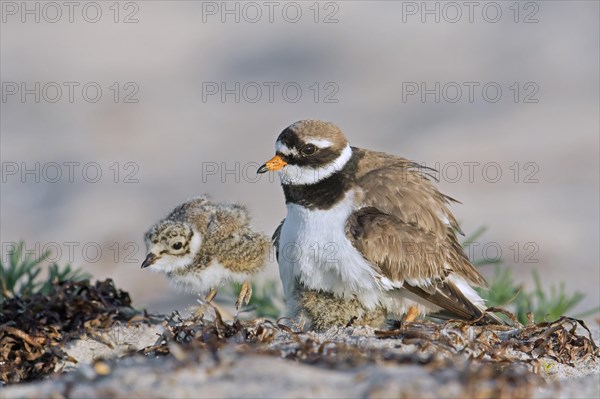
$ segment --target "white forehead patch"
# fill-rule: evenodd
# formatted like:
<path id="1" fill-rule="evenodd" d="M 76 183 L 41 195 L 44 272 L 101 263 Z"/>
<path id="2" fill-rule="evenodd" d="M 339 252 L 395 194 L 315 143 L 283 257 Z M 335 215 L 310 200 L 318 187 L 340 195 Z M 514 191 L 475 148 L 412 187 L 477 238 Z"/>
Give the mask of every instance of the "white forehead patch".
<path id="1" fill-rule="evenodd" d="M 314 145 L 320 148 L 328 148 L 332 146 L 334 144 L 330 141 L 325 139 L 310 139 L 306 141 L 306 142 Z"/>
<path id="2" fill-rule="evenodd" d="M 294 148 L 290 149 L 289 147 L 278 140 L 275 146 L 276 152 L 289 156 L 297 156 L 299 155 L 298 151 Z"/>

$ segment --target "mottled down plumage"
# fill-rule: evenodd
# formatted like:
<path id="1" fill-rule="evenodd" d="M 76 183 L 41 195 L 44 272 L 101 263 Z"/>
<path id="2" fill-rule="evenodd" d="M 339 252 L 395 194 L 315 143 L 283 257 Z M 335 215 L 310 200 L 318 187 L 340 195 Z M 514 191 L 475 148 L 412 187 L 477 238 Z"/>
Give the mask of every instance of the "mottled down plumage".
<path id="1" fill-rule="evenodd" d="M 142 267 L 150 267 L 151 270 L 165 273 L 172 284 L 181 289 L 192 292 L 203 293 L 213 290 L 228 282 L 245 282 L 265 267 L 270 245 L 269 237 L 252 229 L 250 216 L 244 205 L 213 203 L 205 195 L 185 202 L 179 205 L 162 220 L 149 229 L 145 236 L 148 253 Z"/>

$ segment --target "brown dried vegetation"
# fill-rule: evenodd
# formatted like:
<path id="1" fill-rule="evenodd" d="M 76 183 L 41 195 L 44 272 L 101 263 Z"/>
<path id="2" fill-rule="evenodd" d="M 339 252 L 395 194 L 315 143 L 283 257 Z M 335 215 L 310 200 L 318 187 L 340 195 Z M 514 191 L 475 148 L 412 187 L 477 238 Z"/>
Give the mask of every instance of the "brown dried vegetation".
<path id="1" fill-rule="evenodd" d="M 154 344 L 130 355 L 169 356 L 182 366 L 200 363 L 207 353 L 219 364 L 222 351 L 232 349 L 241 356 L 272 356 L 313 366 L 339 370 L 355 369 L 372 365 L 395 366 L 422 366 L 438 380 L 453 383 L 460 382 L 462 394 L 471 397 L 528 397 L 536 386 L 543 383 L 544 368 L 551 362 L 572 366 L 588 361 L 597 362 L 600 358 L 600 352 L 583 321 L 565 317 L 552 322 L 522 325 L 513 319 L 514 326 L 482 325 L 452 320 L 442 324 L 427 322 L 404 323 L 389 331 L 350 329 L 331 330 L 320 334 L 303 332 L 289 320 L 281 319 L 276 323 L 263 319 L 226 323 L 215 308 L 214 318 L 194 317 L 183 320 L 176 311 L 163 322 L 164 331 Z M 15 298 L 3 304 L 0 319 L 0 377 L 4 383 L 35 380 L 54 373 L 58 361 L 69 360 L 63 345 L 70 339 L 86 334 L 93 337 L 96 331 L 110 327 L 119 321 L 143 320 L 130 306 L 130 297 L 107 280 L 95 284 L 70 282 L 57 285 L 50 296 L 36 295 L 26 299 Z M 92 366 L 98 375 L 110 374 L 113 361 L 101 359 Z M 401 391 L 398 395 L 410 395 L 411 392 Z M 371 392 L 370 396 L 377 396 L 379 392 Z M 587 330 L 588 334 L 577 333 Z"/>
<path id="2" fill-rule="evenodd" d="M 375 336 L 381 340 L 394 339 L 396 348 L 354 345 L 339 337 L 325 341 L 317 339 L 314 335 L 292 328 L 282 319 L 276 324 L 266 320 L 241 321 L 237 320 L 231 324 L 225 323 L 215 309 L 216 318 L 212 321 L 195 318 L 183 319 L 175 312 L 164 322 L 165 331 L 155 344 L 139 352 L 146 354 L 170 355 L 183 362 L 198 361 L 200 351 L 209 351 L 219 363 L 219 351 L 227 345 L 234 345 L 237 353 L 274 356 L 307 364 L 334 369 L 350 369 L 371 364 L 406 365 L 422 365 L 438 378 L 459 381 L 468 397 L 528 397 L 533 387 L 545 383 L 540 374 L 546 359 L 574 367 L 576 362 L 599 361 L 600 351 L 591 338 L 591 334 L 583 321 L 565 317 L 555 321 L 524 326 L 516 323 L 516 327 L 493 325 L 478 326 L 463 321 L 449 321 L 443 324 L 428 322 L 405 323 L 398 328 L 388 331 L 375 331 Z M 577 330 L 578 325 L 587 331 L 589 336 L 578 335 Z M 393 350 L 413 345 L 409 351 Z"/>
<path id="3" fill-rule="evenodd" d="M 78 282 L 70 281 L 53 284 L 50 295 L 35 294 L 25 298 L 15 297 L 0 304 L 0 383 L 14 383 L 39 379 L 55 372 L 55 367 L 60 360 L 73 361 L 63 349 L 66 342 L 86 334 L 92 337 L 97 336 L 97 331 L 110 327 L 117 321 L 130 319 L 136 312 L 131 307 L 131 301 L 127 293 L 115 288 L 111 279 L 91 284 L 87 281 Z"/>

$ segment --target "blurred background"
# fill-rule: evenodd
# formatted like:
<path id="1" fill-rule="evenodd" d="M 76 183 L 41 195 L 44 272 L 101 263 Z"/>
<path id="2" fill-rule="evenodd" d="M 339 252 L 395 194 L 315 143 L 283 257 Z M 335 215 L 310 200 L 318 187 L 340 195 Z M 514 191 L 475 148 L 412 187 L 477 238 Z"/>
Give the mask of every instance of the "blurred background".
<path id="1" fill-rule="evenodd" d="M 165 312 L 194 303 L 194 297 L 171 290 L 164 276 L 139 269 L 145 254 L 143 232 L 180 202 L 206 192 L 216 200 L 245 203 L 252 212 L 256 227 L 270 234 L 285 215 L 284 197 L 275 175 L 255 175 L 256 168 L 273 155 L 275 138 L 286 126 L 300 119 L 324 119 L 340 125 L 353 145 L 397 154 L 439 169 L 439 189 L 463 203 L 452 208 L 467 235 L 486 225 L 488 230 L 469 250 L 472 259 L 501 257 L 522 283 L 531 286 L 531 269 L 539 270 L 544 285 L 564 283 L 568 292 L 581 291 L 587 295 L 576 310 L 586 310 L 600 303 L 599 214 L 599 3 L 587 1 L 515 2 L 390 2 L 386 1 L 302 2 L 101 1 L 64 3 L 2 1 L 1 48 L 1 237 L 3 258 L 14 243 L 24 239 L 30 253 L 54 250 L 53 261 L 78 265 L 98 278 L 113 278 L 118 286 L 130 292 L 136 306 Z M 276 264 L 272 261 L 261 279 L 279 279 Z M 494 268 L 482 269 L 489 278 Z"/>

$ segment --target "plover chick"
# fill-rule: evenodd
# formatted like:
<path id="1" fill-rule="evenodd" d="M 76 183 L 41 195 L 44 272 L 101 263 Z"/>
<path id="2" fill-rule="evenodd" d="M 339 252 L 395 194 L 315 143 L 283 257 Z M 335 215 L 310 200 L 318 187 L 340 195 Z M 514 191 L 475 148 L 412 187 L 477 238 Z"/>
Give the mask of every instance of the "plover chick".
<path id="1" fill-rule="evenodd" d="M 242 287 L 236 303 L 236 310 L 243 303 L 249 303 L 252 292 L 249 280 L 264 268 L 269 251 L 270 241 L 267 236 L 251 228 L 251 219 L 246 208 L 238 204 L 224 204 L 211 202 L 205 195 L 180 204 L 174 210 L 148 230 L 145 236 L 147 255 L 141 266 L 156 272 L 165 273 L 172 284 L 179 289 L 203 295 L 207 293 L 206 301 L 212 301 L 219 287 L 228 282 L 242 283 Z"/>

